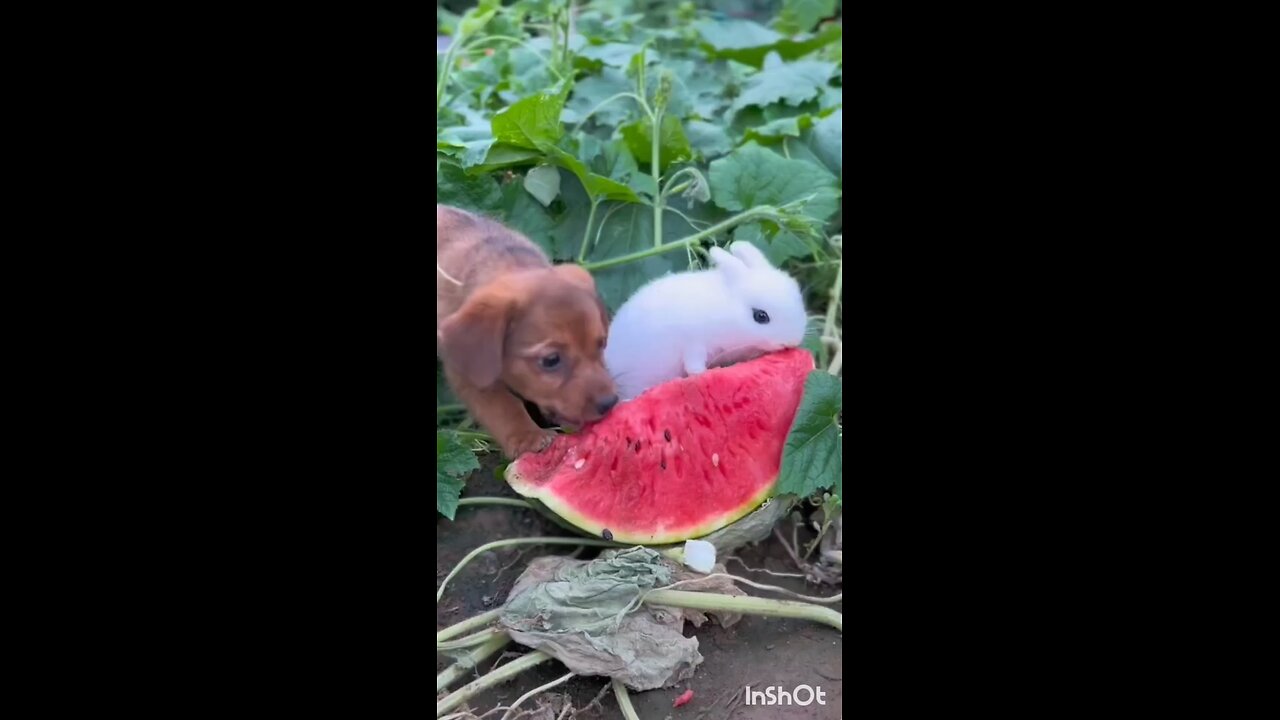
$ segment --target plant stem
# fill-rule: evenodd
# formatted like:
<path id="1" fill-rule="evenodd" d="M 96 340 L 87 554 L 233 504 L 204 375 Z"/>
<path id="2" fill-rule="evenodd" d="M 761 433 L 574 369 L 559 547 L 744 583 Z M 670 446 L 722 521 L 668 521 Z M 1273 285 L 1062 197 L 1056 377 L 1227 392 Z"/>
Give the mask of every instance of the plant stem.
<path id="1" fill-rule="evenodd" d="M 625 720 L 640 720 L 630 700 L 628 691 L 623 683 L 616 678 L 612 680 L 612 686 L 621 711 Z"/>
<path id="2" fill-rule="evenodd" d="M 592 197 L 590 209 L 578 259 L 579 265 L 585 262 L 589 244 L 590 237 L 590 233 L 600 200 Z"/>
<path id="3" fill-rule="evenodd" d="M 454 38 L 446 54 L 444 65 L 441 71 L 437 86 L 436 111 L 438 115 L 441 107 L 445 88 L 449 80 L 457 51 L 463 45 L 463 39 L 459 36 Z"/>
<path id="4" fill-rule="evenodd" d="M 483 644 L 491 639 L 496 635 L 503 634 L 501 630 L 495 629 L 489 629 L 457 640 L 449 641 L 437 641 L 437 651 L 452 650 L 462 649 Z"/>
<path id="5" fill-rule="evenodd" d="M 461 412 L 466 410 L 465 406 L 460 404 L 437 405 L 437 413 L 457 412 Z"/>
<path id="6" fill-rule="evenodd" d="M 476 648 L 437 676 L 437 693 L 456 682 L 487 658 L 500 650 L 511 642 L 510 637 L 504 634 L 496 636 L 482 645 Z"/>
<path id="7" fill-rule="evenodd" d="M 501 607 L 497 609 L 490 610 L 439 631 L 437 634 L 437 642 L 443 641 L 455 637 L 475 628 L 482 627 L 498 617 L 501 611 Z"/>
<path id="8" fill-rule="evenodd" d="M 661 124 L 664 108 L 658 107 L 652 119 L 651 146 L 651 172 L 655 188 L 660 189 L 660 169 L 659 165 L 660 153 L 660 142 Z M 654 197 L 654 247 L 662 246 L 662 208 L 665 201 L 660 191 L 658 197 Z"/>
<path id="9" fill-rule="evenodd" d="M 458 507 L 472 505 L 503 505 L 528 509 L 532 509 L 532 506 L 526 501 L 515 498 L 478 496 L 459 499 Z"/>
<path id="10" fill-rule="evenodd" d="M 437 703 L 437 718 L 456 708 L 472 697 L 517 675 L 521 672 L 551 658 L 546 654 L 540 651 L 533 651 L 467 684 Z"/>
<path id="11" fill-rule="evenodd" d="M 830 298 L 824 325 L 823 337 L 834 337 L 833 333 L 835 326 L 837 312 L 841 301 L 843 260 L 841 256 L 835 280 L 830 292 Z M 841 357 L 842 349 L 838 349 L 829 371 L 833 375 L 838 374 L 839 370 L 838 363 Z"/>
<path id="12" fill-rule="evenodd" d="M 517 707 L 530 698 L 553 687 L 557 686 L 567 681 L 577 674 L 571 672 L 559 678 L 531 690 L 523 695 L 510 705 L 507 711 L 503 716 L 502 720 L 508 720 L 515 711 Z"/>
<path id="13" fill-rule="evenodd" d="M 507 546 L 544 544 L 555 545 L 581 545 L 597 547 L 621 547 L 620 543 L 584 538 L 548 537 L 534 537 L 532 538 L 516 538 L 491 542 L 481 546 L 466 555 L 450 572 L 445 578 L 437 592 L 437 603 L 442 596 L 448 582 L 468 563 L 476 557 L 485 552 Z"/>
<path id="14" fill-rule="evenodd" d="M 674 590 L 654 590 L 646 593 L 642 601 L 646 604 L 688 608 L 699 610 L 729 612 L 765 616 L 804 619 L 829 625 L 842 632 L 842 614 L 831 609 L 801 602 L 744 596 L 733 596 L 720 594 Z"/>
<path id="15" fill-rule="evenodd" d="M 774 217 L 777 212 L 776 207 L 762 206 L 744 212 L 694 234 L 675 241 L 625 255 L 593 263 L 586 263 L 582 266 L 589 271 L 595 271 L 643 259 L 673 250 L 680 249 L 741 224 L 760 218 Z"/>

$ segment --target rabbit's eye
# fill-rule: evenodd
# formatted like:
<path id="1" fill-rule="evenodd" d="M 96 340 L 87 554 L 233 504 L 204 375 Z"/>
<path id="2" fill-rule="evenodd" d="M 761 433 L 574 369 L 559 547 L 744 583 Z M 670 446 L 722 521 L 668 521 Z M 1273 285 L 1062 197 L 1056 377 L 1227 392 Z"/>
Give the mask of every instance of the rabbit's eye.
<path id="1" fill-rule="evenodd" d="M 770 320 L 768 313 L 759 309 L 753 309 L 753 318 L 756 323 L 761 324 L 768 324 Z"/>
<path id="2" fill-rule="evenodd" d="M 541 367 L 548 370 L 556 368 L 560 362 L 560 356 L 556 353 L 552 353 L 542 357 L 539 361 Z"/>

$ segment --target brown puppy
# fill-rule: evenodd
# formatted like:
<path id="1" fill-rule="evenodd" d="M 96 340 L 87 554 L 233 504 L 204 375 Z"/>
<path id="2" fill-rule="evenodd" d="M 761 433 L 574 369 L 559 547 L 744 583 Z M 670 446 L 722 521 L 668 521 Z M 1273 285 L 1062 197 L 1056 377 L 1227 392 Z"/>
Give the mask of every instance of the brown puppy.
<path id="1" fill-rule="evenodd" d="M 576 265 L 553 266 L 543 252 L 525 237 L 495 222 L 452 207 L 437 205 L 437 347 L 450 385 L 475 418 L 497 441 L 509 458 L 546 449 L 555 434 L 537 427 L 521 399 L 535 403 L 549 419 L 575 425 L 600 419 L 617 403 L 616 389 L 602 361 L 609 319 L 589 273 Z"/>

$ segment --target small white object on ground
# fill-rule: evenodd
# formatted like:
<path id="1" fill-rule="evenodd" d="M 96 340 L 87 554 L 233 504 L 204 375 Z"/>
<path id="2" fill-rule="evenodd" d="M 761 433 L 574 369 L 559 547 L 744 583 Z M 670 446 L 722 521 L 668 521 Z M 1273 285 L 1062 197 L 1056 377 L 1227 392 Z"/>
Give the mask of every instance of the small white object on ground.
<path id="1" fill-rule="evenodd" d="M 686 540 L 684 548 L 684 564 L 697 572 L 706 573 L 710 572 L 716 563 L 716 547 L 709 542 L 698 540 Z"/>

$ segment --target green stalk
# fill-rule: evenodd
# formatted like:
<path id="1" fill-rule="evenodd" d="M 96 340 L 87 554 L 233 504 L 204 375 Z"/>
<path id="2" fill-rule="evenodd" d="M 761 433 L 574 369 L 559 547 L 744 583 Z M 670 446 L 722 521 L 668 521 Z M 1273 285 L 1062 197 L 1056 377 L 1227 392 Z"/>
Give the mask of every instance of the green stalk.
<path id="1" fill-rule="evenodd" d="M 520 545 L 536 545 L 540 544 L 559 545 L 581 545 L 597 547 L 621 547 L 620 543 L 584 538 L 548 537 L 534 537 L 532 538 L 516 538 L 491 542 L 477 548 L 463 558 L 445 578 L 437 592 L 437 603 L 442 596 L 448 582 L 455 577 L 464 566 L 476 557 L 485 552 L 499 548 Z"/>
<path id="2" fill-rule="evenodd" d="M 621 711 L 625 720 L 640 720 L 630 700 L 628 691 L 623 683 L 616 678 L 612 680 L 612 686 Z"/>
<path id="3" fill-rule="evenodd" d="M 437 703 L 437 718 L 456 708 L 474 696 L 515 676 L 519 673 L 551 658 L 546 654 L 539 651 L 533 651 L 469 683 L 446 697 Z"/>
<path id="4" fill-rule="evenodd" d="M 446 54 L 445 60 L 437 86 L 436 111 L 439 114 L 445 89 L 450 77 L 457 50 L 462 46 L 462 37 L 455 37 Z"/>
<path id="5" fill-rule="evenodd" d="M 654 187 L 660 189 L 660 170 L 659 166 L 660 152 L 660 142 L 661 122 L 664 108 L 658 107 L 652 119 L 651 146 L 651 171 L 654 183 Z M 654 213 L 654 246 L 659 248 L 662 244 L 662 207 L 664 203 L 664 199 L 659 191 L 659 196 L 654 199 L 653 209 Z"/>
<path id="6" fill-rule="evenodd" d="M 590 233 L 600 200 L 593 197 L 591 201 L 591 205 L 578 259 L 579 265 L 585 262 L 589 244 L 590 237 Z"/>
<path id="7" fill-rule="evenodd" d="M 728 612 L 774 617 L 804 619 L 829 625 L 842 632 L 842 614 L 830 608 L 816 606 L 808 603 L 744 596 L 733 596 L 720 594 L 674 590 L 654 590 L 646 593 L 642 601 L 646 604 L 688 608 L 698 610 Z"/>
<path id="8" fill-rule="evenodd" d="M 459 507 L 471 505 L 502 505 L 529 509 L 533 507 L 526 501 L 520 499 L 512 498 L 477 496 L 460 499 L 458 503 Z"/>
<path id="9" fill-rule="evenodd" d="M 491 628 L 458 640 L 450 641 L 437 641 L 437 652 L 462 649 L 482 645 L 497 635 L 503 634 L 502 630 L 495 628 Z"/>
<path id="10" fill-rule="evenodd" d="M 762 206 L 744 212 L 697 233 L 675 241 L 637 252 L 593 263 L 586 263 L 582 266 L 589 271 L 595 271 L 628 263 L 685 247 L 744 223 L 761 218 L 774 217 L 777 212 L 776 207 Z"/>
<path id="11" fill-rule="evenodd" d="M 474 669 L 481 662 L 500 650 L 511 642 L 510 637 L 505 634 L 500 634 L 468 653 L 463 659 L 456 662 L 437 676 L 437 689 L 438 693 L 459 680 Z"/>
<path id="12" fill-rule="evenodd" d="M 499 616 L 501 608 L 491 610 L 448 627 L 437 632 L 437 643 L 457 636 L 479 627 L 483 627 Z"/>

